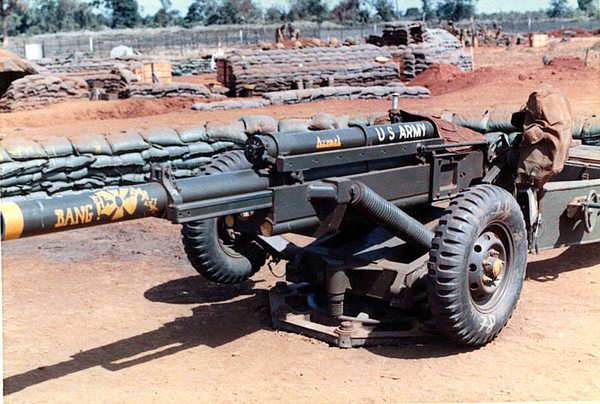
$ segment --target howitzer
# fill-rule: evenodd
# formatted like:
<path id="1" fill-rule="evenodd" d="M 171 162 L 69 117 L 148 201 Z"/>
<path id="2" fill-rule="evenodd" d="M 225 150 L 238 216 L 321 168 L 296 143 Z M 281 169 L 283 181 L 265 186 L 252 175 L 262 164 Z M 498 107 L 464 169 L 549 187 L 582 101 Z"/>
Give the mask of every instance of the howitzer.
<path id="1" fill-rule="evenodd" d="M 182 225 L 183 242 L 190 262 L 201 275 L 224 284 L 244 281 L 262 267 L 267 257 L 286 260 L 286 282 L 279 283 L 270 293 L 273 320 L 275 327 L 305 333 L 343 347 L 390 342 L 418 333 L 430 335 L 431 318 L 446 336 L 472 346 L 489 342 L 500 332 L 515 308 L 525 273 L 528 247 L 540 249 L 599 240 L 600 234 L 595 226 L 597 194 L 569 203 L 572 222 L 556 224 L 561 240 L 538 234 L 541 223 L 550 221 L 539 208 L 542 196 L 530 189 L 515 193 L 510 155 L 517 143 L 505 137 L 447 144 L 437 120 L 390 112 L 391 124 L 292 134 L 267 133 L 249 137 L 243 151 L 225 152 L 207 165 L 202 176 L 174 181 L 167 166 L 153 168 L 153 181 L 142 185 L 116 188 L 46 199 L 2 203 L 2 236 L 5 240 L 149 216 L 162 217 Z M 564 187 L 554 186 L 545 201 L 549 214 L 559 216 L 566 208 Z M 600 168 L 585 166 L 584 172 L 591 179 L 578 187 L 591 195 L 600 177 Z M 300 248 L 280 235 L 295 233 L 316 237 L 310 245 Z M 581 176 L 582 169 L 574 163 L 561 176 Z M 585 224 L 585 235 L 572 230 L 580 223 Z"/>

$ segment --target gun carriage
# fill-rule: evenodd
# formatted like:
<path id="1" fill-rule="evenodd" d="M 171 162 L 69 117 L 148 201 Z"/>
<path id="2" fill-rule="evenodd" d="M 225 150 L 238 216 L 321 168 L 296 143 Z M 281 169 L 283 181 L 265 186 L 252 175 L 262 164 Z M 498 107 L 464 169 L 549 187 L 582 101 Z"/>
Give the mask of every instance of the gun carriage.
<path id="1" fill-rule="evenodd" d="M 182 225 L 183 244 L 190 261 L 198 272 L 214 282 L 235 283 L 248 279 L 265 264 L 267 258 L 286 261 L 286 282 L 280 282 L 269 292 L 274 327 L 309 334 L 342 347 L 396 342 L 401 338 L 432 336 L 438 330 L 455 341 L 471 345 L 485 344 L 493 339 L 506 324 L 517 303 L 523 283 L 528 252 L 600 240 L 600 230 L 596 225 L 599 209 L 600 159 L 583 162 L 568 161 L 561 173 L 541 188 L 529 187 L 517 191 L 514 182 L 520 138 L 504 135 L 452 143 L 445 141 L 439 121 L 391 109 L 391 124 L 292 134 L 266 133 L 250 137 L 243 150 L 226 152 L 209 163 L 201 176 L 174 181 L 167 166 L 153 167 L 153 180 L 146 184 L 50 198 L 2 203 L 2 240 L 6 240 L 150 216 L 161 217 Z M 301 248 L 283 237 L 289 232 L 313 237 L 315 241 Z"/>

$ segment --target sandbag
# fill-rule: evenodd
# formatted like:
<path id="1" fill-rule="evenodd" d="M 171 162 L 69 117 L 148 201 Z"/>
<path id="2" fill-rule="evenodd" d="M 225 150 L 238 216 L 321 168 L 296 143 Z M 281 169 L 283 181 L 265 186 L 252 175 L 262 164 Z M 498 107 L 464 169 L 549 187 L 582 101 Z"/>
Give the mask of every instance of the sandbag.
<path id="1" fill-rule="evenodd" d="M 11 137 L 7 139 L 3 139 L 2 146 L 10 158 L 14 160 L 25 160 L 47 158 L 47 154 L 41 146 L 36 142 L 32 140 L 23 138 Z"/>
<path id="2" fill-rule="evenodd" d="M 100 169 L 108 167 L 118 167 L 122 165 L 120 158 L 116 156 L 104 155 L 99 155 L 95 157 L 95 161 L 89 167 Z"/>
<path id="3" fill-rule="evenodd" d="M 21 172 L 22 170 L 22 166 L 20 163 L 12 162 L 8 162 L 0 164 L 0 179 L 5 179 L 10 177 L 15 176 Z"/>
<path id="4" fill-rule="evenodd" d="M 164 149 L 165 148 L 159 147 L 161 148 L 154 146 L 149 149 L 142 151 L 140 155 L 144 160 L 148 161 L 152 161 L 164 159 L 168 158 L 170 154 L 169 151 Z"/>
<path id="5" fill-rule="evenodd" d="M 175 130 L 166 128 L 145 131 L 140 133 L 146 142 L 148 142 L 154 145 L 167 146 L 183 146 L 184 144 L 179 135 Z"/>
<path id="6" fill-rule="evenodd" d="M 77 170 L 95 163 L 96 157 L 85 155 L 82 156 L 78 156 L 60 157 L 49 159 L 47 164 L 43 168 L 42 172 L 47 173 L 56 171 L 71 170 Z"/>
<path id="7" fill-rule="evenodd" d="M 233 149 L 236 143 L 224 141 L 219 141 L 210 144 L 213 149 L 215 153 L 225 151 L 229 149 Z"/>
<path id="8" fill-rule="evenodd" d="M 189 147 L 187 146 L 168 146 L 170 147 L 165 147 L 165 151 L 167 151 L 169 155 L 170 158 L 174 158 L 183 156 L 189 152 Z"/>
<path id="9" fill-rule="evenodd" d="M 590 118 L 586 119 L 582 126 L 581 133 L 582 137 L 589 137 L 596 136 L 600 135 L 600 116 L 595 116 Z"/>
<path id="10" fill-rule="evenodd" d="M 0 144 L 0 163 L 12 162 L 13 161 L 3 147 Z"/>
<path id="11" fill-rule="evenodd" d="M 214 149 L 213 148 L 210 144 L 203 142 L 196 142 L 198 143 L 189 144 L 188 149 L 188 153 L 183 156 L 185 157 L 189 157 L 193 156 L 202 155 L 212 154 L 214 153 Z"/>
<path id="12" fill-rule="evenodd" d="M 188 128 L 187 129 L 178 131 L 180 137 L 182 141 L 188 143 L 192 143 L 202 141 L 207 141 L 208 137 L 204 126 Z"/>
<path id="13" fill-rule="evenodd" d="M 335 116 L 330 114 L 322 113 L 314 116 L 311 124 L 309 128 L 311 130 L 321 130 L 340 129 L 348 127 L 348 116 Z"/>
<path id="14" fill-rule="evenodd" d="M 269 132 L 273 132 L 277 130 L 277 121 L 275 118 L 268 116 L 249 116 L 238 119 L 243 122 L 245 126 L 245 132 L 247 135 L 251 135 Z"/>
<path id="15" fill-rule="evenodd" d="M 519 128 L 515 128 L 512 124 L 512 113 L 492 110 L 489 114 L 489 117 L 487 125 L 487 132 L 496 132 L 511 133 L 519 130 Z"/>
<path id="16" fill-rule="evenodd" d="M 115 154 L 122 154 L 130 152 L 139 152 L 150 148 L 150 144 L 146 143 L 140 134 L 135 132 L 124 132 L 107 135 L 107 139 L 112 149 Z"/>
<path id="17" fill-rule="evenodd" d="M 71 143 L 67 138 L 61 137 L 51 137 L 53 138 L 44 139 L 39 142 L 42 147 L 45 151 L 49 157 L 62 157 L 69 156 L 73 154 L 73 147 Z"/>
<path id="18" fill-rule="evenodd" d="M 224 124 L 209 122 L 206 125 L 206 133 L 209 139 L 214 140 L 219 140 L 232 141 L 236 142 L 243 143 L 247 140 L 247 136 L 244 132 L 245 130 L 245 126 L 243 122 L 239 121 L 234 122 L 229 124 Z"/>
<path id="19" fill-rule="evenodd" d="M 483 114 L 463 112 L 454 114 L 452 121 L 454 124 L 474 130 L 478 132 L 483 133 L 487 132 L 488 130 L 489 113 L 487 112 Z"/>
<path id="20" fill-rule="evenodd" d="M 573 118 L 570 106 L 566 98 L 561 94 L 553 90 L 544 88 L 531 94 L 526 104 L 519 112 L 514 114 L 512 122 L 514 126 L 523 128 L 523 135 L 520 152 L 516 185 L 520 188 L 531 187 L 542 188 L 549 179 L 561 172 L 567 159 L 572 139 Z"/>
<path id="21" fill-rule="evenodd" d="M 101 134 L 83 134 L 70 139 L 72 144 L 76 151 L 80 154 L 109 155 L 114 154 L 105 136 Z"/>
<path id="22" fill-rule="evenodd" d="M 309 130 L 309 126 L 311 125 L 312 121 L 311 119 L 295 118 L 288 119 L 283 119 L 279 121 L 278 126 L 278 132 L 283 133 L 292 133 L 305 132 Z"/>

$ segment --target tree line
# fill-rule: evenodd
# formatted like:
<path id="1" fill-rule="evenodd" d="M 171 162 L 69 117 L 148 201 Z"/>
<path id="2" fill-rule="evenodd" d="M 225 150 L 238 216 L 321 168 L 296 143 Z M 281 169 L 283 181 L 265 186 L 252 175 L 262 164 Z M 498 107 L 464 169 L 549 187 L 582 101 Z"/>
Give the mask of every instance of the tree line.
<path id="1" fill-rule="evenodd" d="M 21 34 L 36 34 L 83 30 L 98 30 L 104 27 L 117 28 L 182 26 L 258 23 L 274 23 L 299 20 L 320 22 L 329 21 L 346 24 L 386 21 L 402 18 L 408 18 L 422 20 L 441 19 L 458 21 L 475 15 L 477 0 L 421 0 L 421 7 L 409 8 L 401 13 L 395 6 L 395 0 L 343 0 L 330 10 L 324 0 L 287 0 L 288 7 L 274 6 L 262 9 L 251 0 L 194 0 L 185 13 L 173 9 L 171 0 L 160 0 L 162 6 L 155 14 L 142 16 L 143 12 L 136 0 L 94 0 L 90 3 L 79 0 L 0 0 L 0 16 L 2 20 L 2 33 L 4 38 Z M 573 16 L 577 11 L 570 9 L 566 0 L 550 0 L 547 10 L 536 12 L 553 18 Z M 579 16 L 583 12 L 587 16 L 592 16 L 598 13 L 597 0 L 578 0 Z"/>

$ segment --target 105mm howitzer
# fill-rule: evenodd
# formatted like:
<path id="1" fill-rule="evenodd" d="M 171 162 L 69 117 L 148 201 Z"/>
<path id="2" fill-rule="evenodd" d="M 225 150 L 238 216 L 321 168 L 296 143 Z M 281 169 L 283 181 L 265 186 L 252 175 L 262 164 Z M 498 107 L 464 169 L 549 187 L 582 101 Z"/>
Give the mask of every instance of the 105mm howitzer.
<path id="1" fill-rule="evenodd" d="M 4 240 L 151 216 L 163 217 L 181 225 L 185 250 L 193 266 L 205 277 L 220 283 L 242 282 L 260 269 L 268 256 L 287 261 L 286 274 L 288 283 L 280 283 L 271 292 L 271 308 L 275 327 L 307 333 L 343 347 L 394 341 L 406 335 L 409 329 L 429 332 L 428 325 L 432 317 L 443 334 L 459 342 L 474 345 L 487 343 L 501 331 L 515 308 L 523 284 L 528 250 L 598 241 L 600 233 L 595 226 L 598 205 L 595 191 L 600 185 L 600 166 L 568 164 L 556 181 L 539 192 L 530 188 L 516 194 L 511 156 L 518 152 L 518 143 L 506 136 L 456 143 L 446 143 L 437 120 L 395 112 L 390 114 L 392 124 L 293 134 L 261 134 L 249 138 L 243 151 L 229 151 L 215 158 L 199 177 L 174 181 L 168 167 L 155 167 L 151 183 L 39 200 L 28 200 L 2 203 L 2 236 Z M 292 232 L 315 237 L 315 241 L 302 249 L 280 235 Z M 570 208 L 567 221 L 561 217 Z"/>

